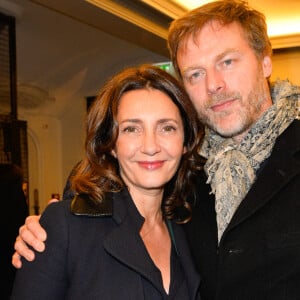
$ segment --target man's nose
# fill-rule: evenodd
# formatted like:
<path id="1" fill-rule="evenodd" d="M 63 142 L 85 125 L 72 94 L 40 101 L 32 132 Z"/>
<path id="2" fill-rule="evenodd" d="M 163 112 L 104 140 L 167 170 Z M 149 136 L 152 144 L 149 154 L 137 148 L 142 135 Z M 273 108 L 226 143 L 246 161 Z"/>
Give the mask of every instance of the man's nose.
<path id="1" fill-rule="evenodd" d="M 212 95 L 219 92 L 223 90 L 225 86 L 225 83 L 222 76 L 221 72 L 215 69 L 212 69 L 206 72 L 206 81 L 207 91 L 209 95 Z"/>

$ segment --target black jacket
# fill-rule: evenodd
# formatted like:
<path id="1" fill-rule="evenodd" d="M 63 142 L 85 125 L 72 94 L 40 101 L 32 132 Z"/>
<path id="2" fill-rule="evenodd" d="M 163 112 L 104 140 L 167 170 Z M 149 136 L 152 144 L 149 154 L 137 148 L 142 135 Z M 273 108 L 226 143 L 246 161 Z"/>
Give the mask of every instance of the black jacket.
<path id="1" fill-rule="evenodd" d="M 22 177 L 21 170 L 18 166 L 9 164 L 0 164 L 0 189 L 1 193 L 0 197 L 1 205 L 1 210 L 0 227 L 4 229 L 4 234 L 1 238 L 0 243 L 0 274 L 1 278 L 0 289 L 0 298 L 3 300 L 7 300 L 9 299 L 14 280 L 16 270 L 13 266 L 11 262 L 14 251 L 14 244 L 19 231 L 19 227 L 23 225 L 28 214 L 28 208 L 25 196 L 22 187 Z"/>
<path id="2" fill-rule="evenodd" d="M 119 193 L 113 193 L 111 199 L 107 197 L 101 206 L 92 206 L 87 199 L 77 198 L 74 202 L 67 200 L 52 204 L 47 207 L 41 218 L 41 223 L 47 232 L 46 251 L 41 254 L 37 252 L 35 262 L 27 262 L 23 260 L 23 266 L 17 273 L 12 299 L 33 300 L 54 300 L 65 299 L 80 300 L 105 299 L 114 300 L 127 299 L 138 300 L 147 299 L 152 300 L 163 299 L 161 275 L 151 260 L 140 237 L 139 232 L 144 220 L 135 207 L 127 191 Z M 180 226 L 172 223 L 178 256 L 183 271 L 180 275 L 185 278 L 190 295 L 189 299 L 199 299 L 199 288 L 200 278 L 191 259 L 184 232 Z M 181 300 L 187 299 L 182 285 L 177 285 L 174 299 Z M 70 209 L 71 202 L 73 214 Z"/>
<path id="3" fill-rule="evenodd" d="M 199 176 L 198 189 L 198 198 L 193 209 L 193 219 L 185 227 L 191 250 L 201 276 L 201 295 L 204 300 L 268 300 L 300 300 L 300 120 L 295 120 L 277 140 L 271 155 L 260 171 L 256 181 L 235 213 L 218 246 L 217 241 L 217 227 L 213 196 L 209 194 L 210 187 L 205 183 L 206 179 L 204 174 Z"/>

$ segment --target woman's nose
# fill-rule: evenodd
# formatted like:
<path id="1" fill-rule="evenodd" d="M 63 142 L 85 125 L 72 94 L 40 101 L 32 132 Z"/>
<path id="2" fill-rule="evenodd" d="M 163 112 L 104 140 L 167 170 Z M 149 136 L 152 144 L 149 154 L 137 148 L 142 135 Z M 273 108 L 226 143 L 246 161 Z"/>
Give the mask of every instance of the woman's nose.
<path id="1" fill-rule="evenodd" d="M 148 132 L 144 134 L 141 149 L 142 152 L 149 155 L 153 155 L 159 152 L 160 150 L 160 139 L 155 132 Z"/>

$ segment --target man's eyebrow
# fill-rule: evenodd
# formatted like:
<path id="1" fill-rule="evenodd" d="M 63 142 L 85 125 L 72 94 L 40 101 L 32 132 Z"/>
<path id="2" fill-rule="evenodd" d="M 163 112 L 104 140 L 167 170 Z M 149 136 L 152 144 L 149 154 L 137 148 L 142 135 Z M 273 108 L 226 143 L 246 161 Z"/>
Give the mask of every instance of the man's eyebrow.
<path id="1" fill-rule="evenodd" d="M 223 52 L 218 55 L 217 54 L 216 61 L 217 61 L 225 57 L 226 55 L 231 54 L 238 53 L 239 55 L 240 51 L 238 49 L 234 48 L 230 48 L 228 49 L 227 49 Z"/>
<path id="2" fill-rule="evenodd" d="M 227 49 L 223 52 L 217 55 L 215 59 L 215 61 L 218 61 L 224 58 L 226 55 L 235 53 L 240 54 L 240 51 L 238 49 L 234 48 L 231 48 Z M 184 69 L 183 68 L 182 74 L 186 74 L 185 73 L 190 71 L 197 70 L 205 69 L 205 68 L 199 65 L 192 65 L 194 66 L 190 66 Z"/>
<path id="3" fill-rule="evenodd" d="M 203 69 L 205 69 L 200 66 L 196 65 L 194 66 L 192 66 L 188 67 L 182 71 L 182 75 L 183 74 L 187 72 L 195 70 Z"/>

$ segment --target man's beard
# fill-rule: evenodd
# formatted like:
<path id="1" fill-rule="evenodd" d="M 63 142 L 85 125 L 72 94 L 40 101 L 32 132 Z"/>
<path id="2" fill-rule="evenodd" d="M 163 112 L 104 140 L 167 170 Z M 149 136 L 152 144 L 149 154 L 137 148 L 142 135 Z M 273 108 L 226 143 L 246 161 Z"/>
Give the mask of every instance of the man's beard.
<path id="1" fill-rule="evenodd" d="M 214 131 L 219 135 L 225 138 L 228 138 L 238 136 L 248 131 L 253 126 L 263 113 L 262 106 L 268 97 L 266 89 L 264 86 L 264 81 L 261 76 L 257 76 L 256 81 L 246 100 L 242 98 L 241 94 L 238 92 L 228 92 L 210 96 L 204 108 L 204 112 L 210 112 L 205 114 L 199 113 L 199 117 L 203 124 Z M 238 101 L 241 105 L 232 111 L 228 110 L 224 110 L 223 112 L 211 112 L 210 106 L 232 99 Z M 222 118 L 231 118 L 228 116 L 234 112 L 232 123 L 232 126 L 224 128 L 222 125 Z"/>

